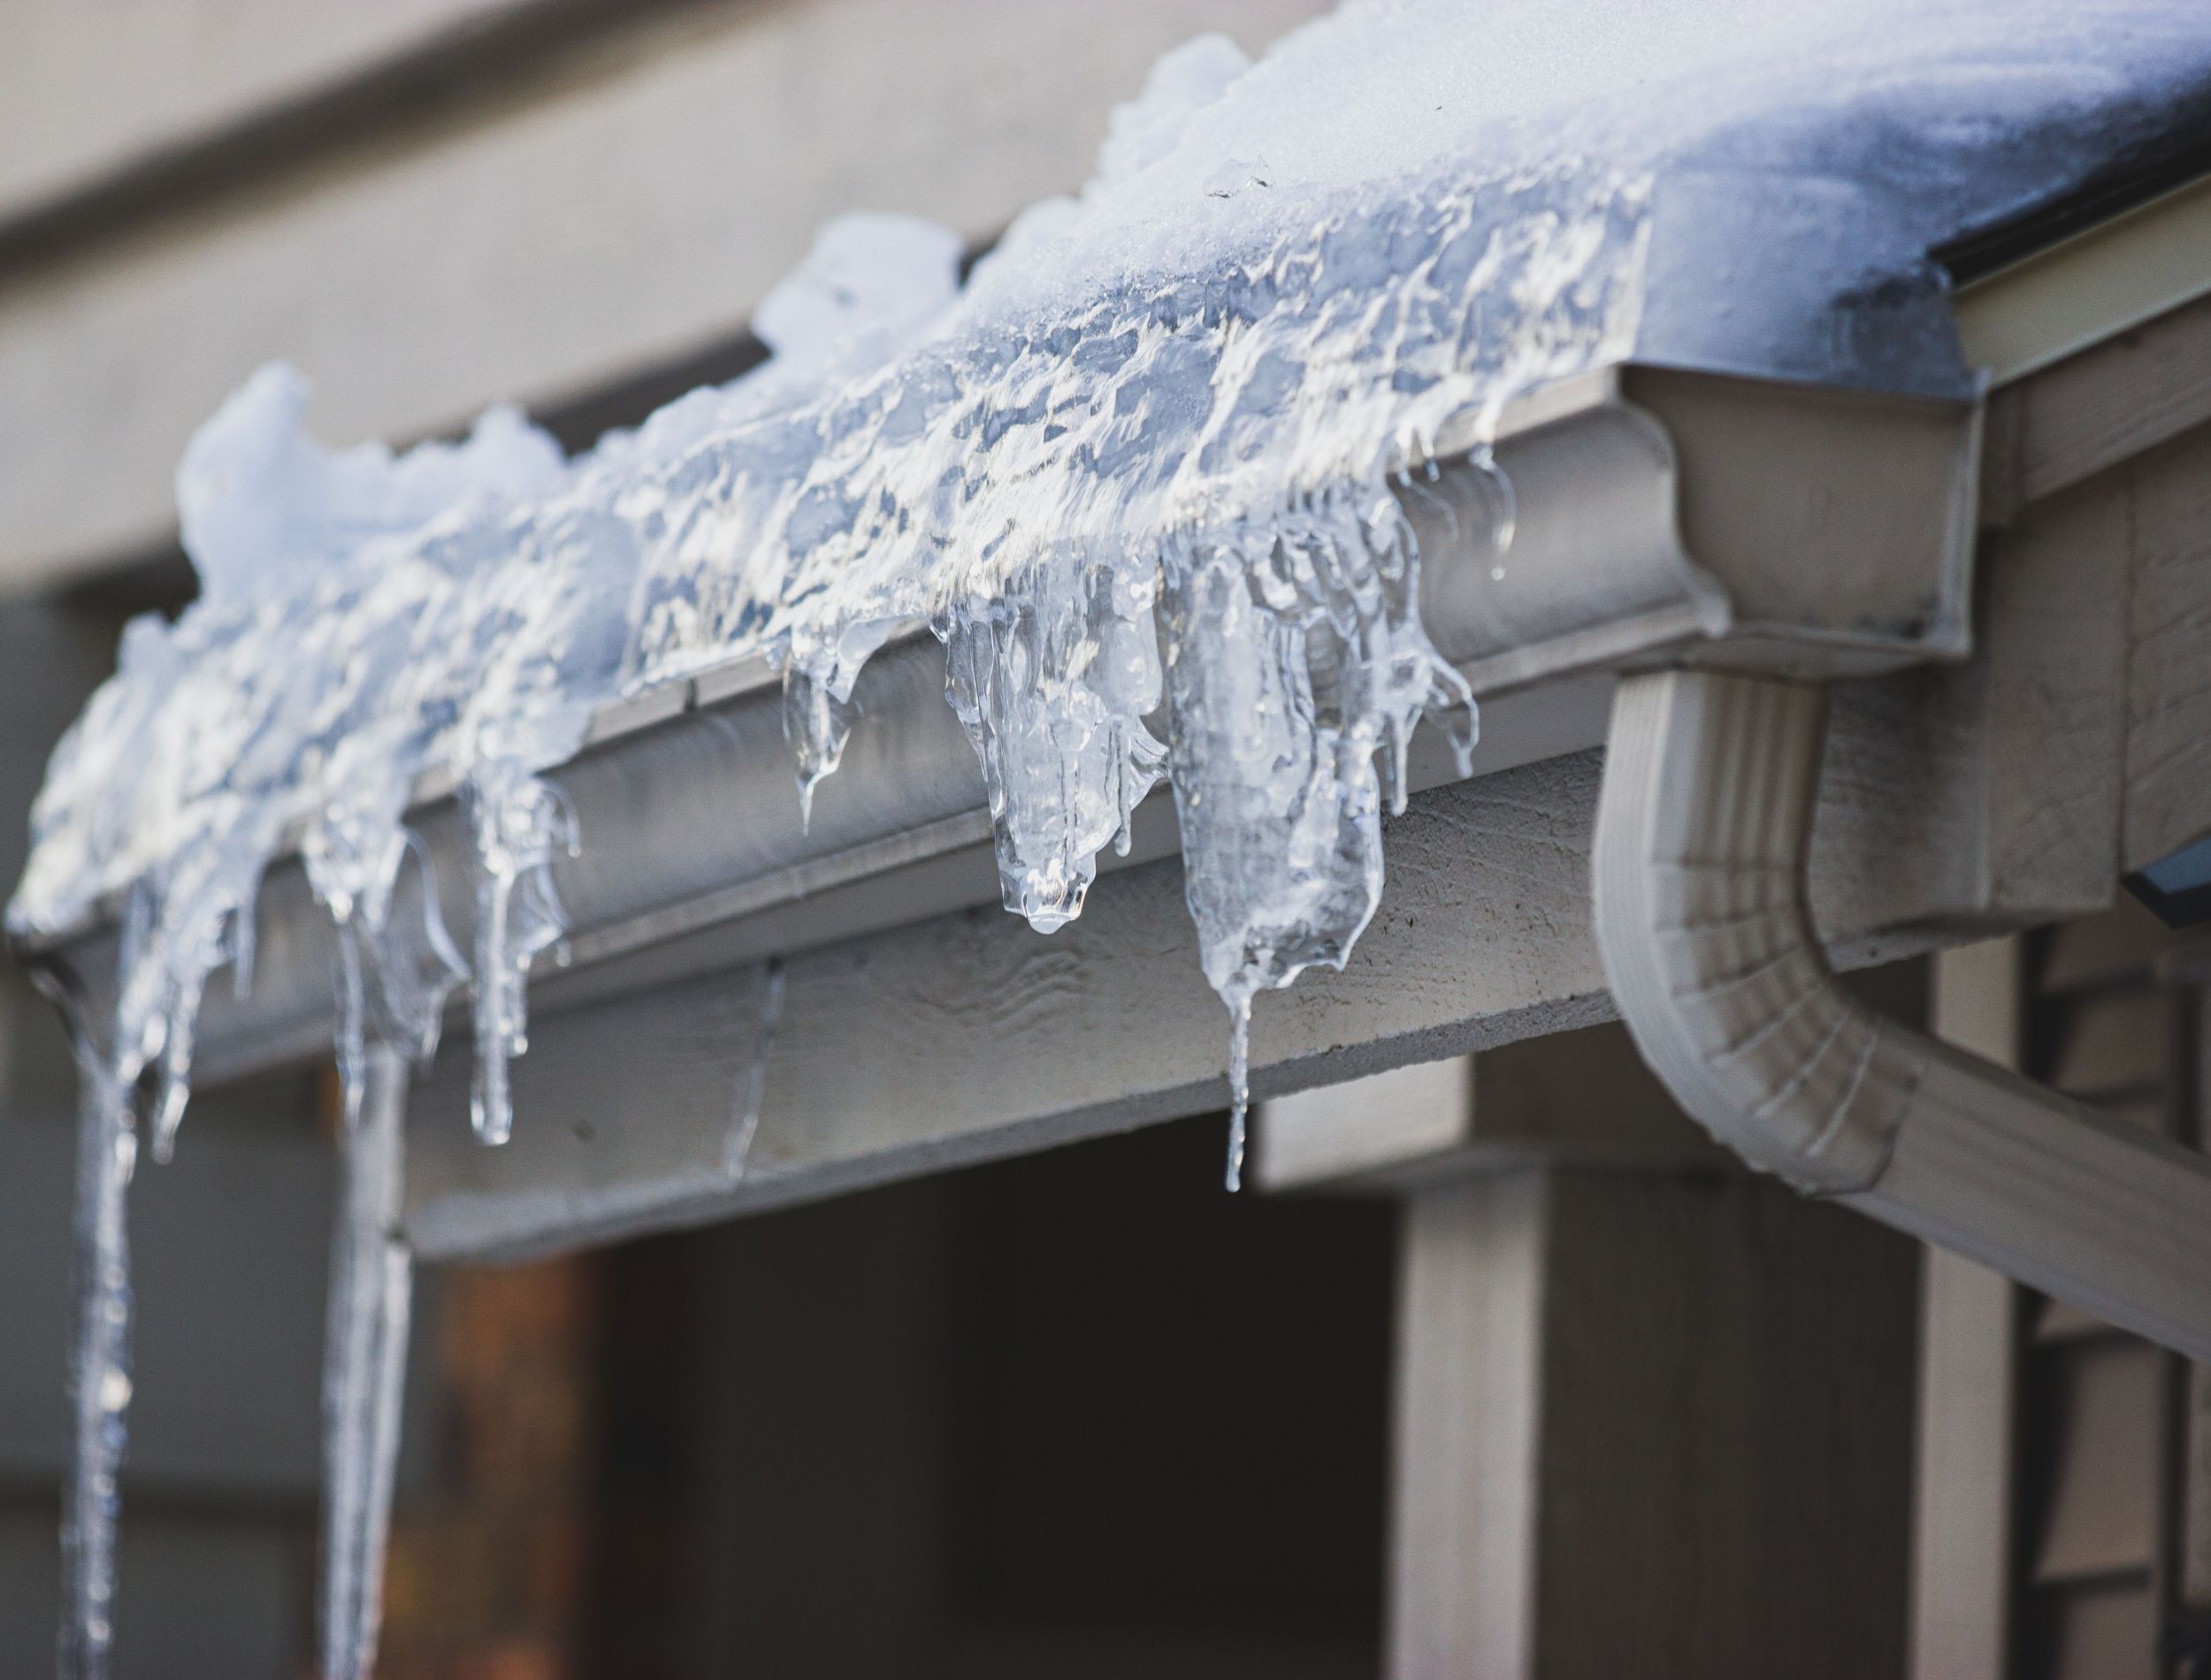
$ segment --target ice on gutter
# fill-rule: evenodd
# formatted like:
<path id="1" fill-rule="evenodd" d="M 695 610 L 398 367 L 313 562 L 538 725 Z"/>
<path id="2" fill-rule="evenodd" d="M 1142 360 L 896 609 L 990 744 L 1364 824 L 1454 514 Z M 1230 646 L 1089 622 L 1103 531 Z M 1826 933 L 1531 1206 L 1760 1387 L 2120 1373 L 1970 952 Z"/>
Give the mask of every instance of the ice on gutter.
<path id="1" fill-rule="evenodd" d="M 164 1157 L 186 1105 L 198 998 L 220 968 L 249 986 L 256 886 L 271 858 L 294 846 L 340 931 L 338 1054 L 355 1118 L 374 1046 L 427 1057 L 453 988 L 472 979 L 477 1129 L 495 1142 L 510 1126 L 505 1063 L 524 1050 L 528 967 L 564 930 L 548 863 L 561 847 L 588 846 L 549 780 L 607 701 L 751 652 L 779 663 L 801 790 L 836 768 L 859 669 L 899 627 L 923 621 L 946 646 L 949 696 L 983 762 L 1006 904 L 1046 932 L 1079 913 L 1099 854 L 1162 775 L 1173 785 L 1205 970 L 1230 1012 L 1236 1099 L 1253 997 L 1349 954 L 1381 890 L 1381 812 L 1402 798 L 1404 743 L 1424 715 L 1473 722 L 1470 699 L 1418 622 L 1419 555 L 1401 506 L 1447 436 L 1478 454 L 1503 403 L 1531 386 L 1637 357 L 1862 387 L 1956 394 L 1970 388 L 1929 248 L 2078 180 L 2157 136 L 2207 83 L 2211 25 L 2192 4 L 1886 6 L 1880 27 L 1844 34 L 1815 7 L 1682 4 L 1617 11 L 1588 0 L 1480 9 L 1367 0 L 1295 36 L 1258 68 L 1217 37 L 1171 54 L 1114 124 L 1090 188 L 1026 213 L 962 290 L 952 235 L 902 218 L 838 222 L 755 320 L 775 358 L 733 386 L 693 393 L 573 462 L 514 412 L 494 409 L 462 444 L 329 451 L 303 433 L 304 381 L 283 368 L 257 374 L 196 437 L 179 474 L 180 512 L 204 592 L 179 622 L 133 625 L 117 673 L 56 754 L 8 925 L 20 941 L 54 941 L 125 903 L 123 958 L 111 1010 L 77 1000 L 88 1084 L 84 1277 L 115 1291 L 86 1299 L 74 1543 L 76 1672 L 103 1665 L 108 1534 L 127 1379 L 122 1201 L 142 1120 Z M 475 949 L 455 951 L 426 892 L 404 893 L 409 797 L 430 777 L 460 787 L 474 834 Z M 1498 478 L 1488 540 L 1510 566 L 1511 488 Z"/>

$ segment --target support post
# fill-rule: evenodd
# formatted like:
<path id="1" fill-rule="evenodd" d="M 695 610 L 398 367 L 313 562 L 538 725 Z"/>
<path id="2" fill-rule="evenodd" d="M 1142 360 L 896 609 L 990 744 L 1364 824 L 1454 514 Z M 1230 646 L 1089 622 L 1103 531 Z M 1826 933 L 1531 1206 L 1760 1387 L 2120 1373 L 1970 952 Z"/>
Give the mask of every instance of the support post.
<path id="1" fill-rule="evenodd" d="M 1721 1680 L 1779 1674 L 1850 1678 L 1901 1669 L 1909 1530 L 1914 1264 L 1909 1243 L 1733 1166 L 1665 1096 L 1616 1026 L 1485 1051 L 1450 1077 L 1431 1070 L 1423 1089 L 1465 1094 L 1451 1111 L 1412 1116 L 1403 1075 L 1355 1082 L 1262 1110 L 1256 1152 L 1259 1183 L 1281 1189 L 1291 1163 L 1339 1162 L 1345 1176 L 1305 1186 L 1393 1194 L 1403 1204 L 1386 1670 L 1390 1680 L 1612 1680 L 1618 1675 Z M 1411 1140 L 1403 1159 L 1382 1160 L 1381 1135 Z"/>
<path id="2" fill-rule="evenodd" d="M 2020 1310 L 2017 1288 L 2001 1273 L 1930 1244 L 1923 1252 L 1917 1459 L 1910 1626 L 1912 1680 L 2003 1680 L 2008 1674 L 2013 1544 L 2012 1494 Z M 2009 937 L 1940 953 L 1933 958 L 1932 1030 L 1936 1036 L 2016 1072 L 2020 1063 L 2021 979 L 2018 940 Z"/>

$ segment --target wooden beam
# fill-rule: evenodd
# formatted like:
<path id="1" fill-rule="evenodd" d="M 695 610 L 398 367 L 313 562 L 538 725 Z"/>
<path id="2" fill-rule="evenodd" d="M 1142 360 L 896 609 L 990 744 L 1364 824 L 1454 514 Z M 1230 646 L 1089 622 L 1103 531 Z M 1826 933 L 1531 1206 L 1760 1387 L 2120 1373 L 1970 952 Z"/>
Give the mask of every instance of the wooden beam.
<path id="1" fill-rule="evenodd" d="M 1545 1259 L 1549 1225 L 1547 1175 L 1530 1172 L 1473 1180 L 1413 1197 L 1407 1208 L 1401 1249 L 1386 1670 L 1391 1680 L 1518 1680 L 1535 1675 L 1536 1546 L 1542 1447 Z"/>
<path id="2" fill-rule="evenodd" d="M 1984 515 L 2001 524 L 2020 508 L 2085 481 L 2211 419 L 2211 299 L 2199 299 L 2008 386 L 1991 398 Z"/>
<path id="3" fill-rule="evenodd" d="M 493 1152 L 466 1142 L 466 1054 L 444 1056 L 413 1111 L 409 1225 L 425 1254 L 590 1241 L 650 1224 L 700 1220 L 1213 1108 L 1223 1100 L 1228 1017 L 1203 981 L 1177 863 L 1169 860 L 1102 876 L 1083 919 L 1045 939 L 993 905 L 791 958 L 755 1141 L 741 1178 L 730 1172 L 725 1147 L 759 1043 L 760 971 L 692 981 L 534 1024 L 532 1052 L 515 1065 L 518 1125 L 513 1143 Z M 1601 1017 L 1602 981 L 1587 929 L 1586 852 L 1598 765 L 1583 753 L 1439 791 L 1392 827 L 1391 886 L 1374 925 L 1344 974 L 1319 974 L 1259 1006 L 1252 1067 L 1260 1094 L 1448 1054 Z M 1482 874 L 1514 882 L 1525 904 L 1465 890 Z"/>
<path id="4" fill-rule="evenodd" d="M 1395 1186 L 1400 1174 L 1442 1161 L 1455 1161 L 1476 1142 L 1473 1064 L 1471 1058 L 1419 1063 L 1341 1083 L 1313 1087 L 1258 1104 L 1251 1117 L 1251 1158 L 1247 1177 L 1253 1188 L 1267 1192 L 1351 1185 Z"/>
<path id="5" fill-rule="evenodd" d="M 1226 1015 L 1205 986 L 1175 860 L 1103 875 L 1082 919 L 1046 939 L 995 906 L 968 911 L 791 958 L 779 1029 L 769 1050 L 758 1132 L 742 1174 L 731 1171 L 727 1147 L 760 1045 L 761 979 L 758 966 L 681 982 L 533 1022 L 532 1052 L 515 1064 L 516 1137 L 496 1151 L 469 1141 L 465 1047 L 448 1050 L 410 1112 L 409 1227 L 425 1256 L 574 1246 L 654 1226 L 697 1222 L 1218 1107 L 1225 1097 Z M 1253 1088 L 1263 1096 L 1603 1021 L 1610 1009 L 1589 928 L 1587 855 L 1601 760 L 1587 752 L 1431 791 L 1389 829 L 1389 883 L 1376 918 L 1344 972 L 1315 971 L 1259 1004 L 1252 1050 Z M 1814 896 L 1842 961 L 1851 966 L 1923 946 L 1971 907 L 1955 899 L 1899 902 L 1894 854 L 1865 844 L 1837 846 L 1815 866 Z M 1884 799 L 1834 806 L 1838 832 L 1896 804 L 1933 826 L 1948 821 L 1939 801 L 1912 796 L 1939 783 L 1939 766 L 1925 760 L 1887 777 Z M 1976 844 L 1968 834 L 1935 826 L 1913 844 L 1938 848 Z"/>
<path id="6" fill-rule="evenodd" d="M 2008 1674 L 2013 1559 L 2013 1455 L 2017 1401 L 2018 1290 L 2006 1277 L 1942 1249 L 1928 1246 L 1923 1253 L 1914 1560 L 1910 1615 L 1912 1680 L 2004 1680 Z M 2022 1003 L 2017 940 L 2004 938 L 1937 955 L 1932 1029 L 1937 1035 L 2008 1067 L 2018 1066 Z"/>
<path id="7" fill-rule="evenodd" d="M 2211 773 L 2211 666 L 2203 656 L 2211 615 L 2211 461 L 2199 431 L 2133 463 L 2125 471 L 2132 558 L 2125 666 L 2128 721 L 2125 751 L 2124 862 L 2128 869 L 2140 867 L 2201 836 L 2211 826 L 2200 792 Z"/>
<path id="8" fill-rule="evenodd" d="M 1422 1191 L 1410 1200 L 1404 1234 L 1388 1668 L 1390 1680 L 1607 1680 L 1618 1675 L 1720 1680 L 1785 1673 L 1843 1679 L 1895 1671 L 1902 1658 L 1910 1390 L 1912 1255 L 1901 1239 L 1751 1176 L 1531 1169 Z"/>
<path id="9" fill-rule="evenodd" d="M 1623 1027 L 1609 1023 L 1496 1047 L 1460 1061 L 1419 1063 L 1366 1078 L 1309 1088 L 1261 1103 L 1254 1115 L 1251 1182 L 1263 1192 L 1324 1189 L 1335 1193 L 1398 1194 L 1450 1180 L 1539 1165 L 1631 1171 L 1690 1170 L 1727 1172 L 1743 1170 L 1736 1159 L 1679 1112 L 1646 1067 Z"/>

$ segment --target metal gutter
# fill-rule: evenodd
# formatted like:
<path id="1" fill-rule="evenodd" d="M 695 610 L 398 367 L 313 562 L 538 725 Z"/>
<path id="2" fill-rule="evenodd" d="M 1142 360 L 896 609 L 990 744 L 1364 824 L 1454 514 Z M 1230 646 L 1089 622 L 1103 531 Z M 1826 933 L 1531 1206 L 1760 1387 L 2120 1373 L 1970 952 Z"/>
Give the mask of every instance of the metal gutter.
<path id="1" fill-rule="evenodd" d="M 1422 603 L 1430 636 L 1485 702 L 1480 774 L 1598 745 L 1612 675 L 1659 661 L 1713 659 L 1795 675 L 1864 675 L 1966 651 L 1979 409 L 1631 365 L 1576 378 L 1532 394 L 1503 418 L 1495 457 L 1516 493 L 1516 536 L 1501 561 L 1489 545 L 1494 481 L 1465 458 L 1473 439 L 1442 439 L 1434 472 L 1415 477 L 1404 498 L 1425 557 Z M 918 631 L 894 641 L 868 666 L 856 691 L 862 715 L 838 772 L 818 789 L 810 825 L 800 822 L 774 674 L 754 658 L 627 698 L 601 714 L 579 756 L 552 774 L 577 812 L 584 848 L 554 867 L 573 936 L 539 960 L 532 1002 L 539 1018 L 584 1001 L 996 901 L 987 803 L 973 750 L 944 698 L 941 650 Z M 252 994 L 211 983 L 201 1021 L 197 1078 L 205 1085 L 327 1052 L 334 939 L 295 859 L 272 868 L 262 897 Z M 463 818 L 448 786 L 419 786 L 412 820 L 427 844 L 447 922 L 465 948 L 472 921 Z M 116 960 L 113 925 L 34 952 L 82 996 L 106 996 Z M 1171 853 L 1176 844 L 1171 799 L 1159 793 L 1139 812 L 1132 863 Z M 1432 740 L 1416 751 L 1415 790 L 1454 777 L 1449 754 Z"/>

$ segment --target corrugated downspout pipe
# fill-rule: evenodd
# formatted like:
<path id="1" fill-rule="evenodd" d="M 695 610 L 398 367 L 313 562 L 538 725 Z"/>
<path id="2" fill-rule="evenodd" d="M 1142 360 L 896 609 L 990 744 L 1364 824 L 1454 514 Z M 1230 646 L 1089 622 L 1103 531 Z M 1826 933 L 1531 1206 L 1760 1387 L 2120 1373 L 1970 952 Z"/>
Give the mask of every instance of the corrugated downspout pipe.
<path id="1" fill-rule="evenodd" d="M 1803 884 L 1826 709 L 1824 690 L 1786 681 L 1705 671 L 1665 671 L 1624 678 L 1615 702 L 1594 851 L 1597 943 L 1618 1006 L 1644 1058 L 1687 1111 L 1752 1165 L 1956 1252 L 2199 1360 L 2211 1359 L 2211 1158 L 2101 1116 L 2077 1103 L 1878 1015 L 1836 984 L 1812 933 Z"/>

